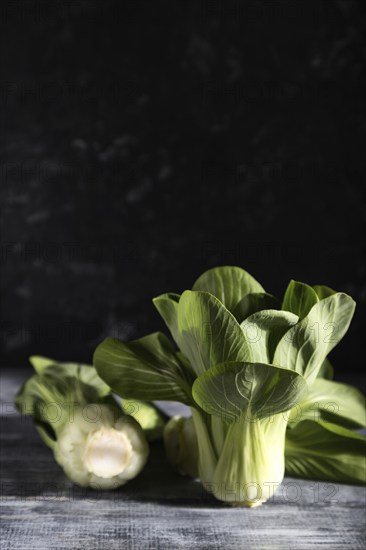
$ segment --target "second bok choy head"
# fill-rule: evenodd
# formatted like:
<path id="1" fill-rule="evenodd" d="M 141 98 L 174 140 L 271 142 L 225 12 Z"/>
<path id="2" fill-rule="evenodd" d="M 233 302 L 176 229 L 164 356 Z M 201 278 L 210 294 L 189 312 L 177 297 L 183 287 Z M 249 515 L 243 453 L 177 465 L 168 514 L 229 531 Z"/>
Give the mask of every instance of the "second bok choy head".
<path id="1" fill-rule="evenodd" d="M 285 434 L 292 409 L 305 399 L 316 379 L 329 371 L 325 358 L 346 332 L 354 312 L 355 302 L 344 293 L 336 293 L 326 287 L 314 287 L 291 281 L 282 303 L 266 292 L 254 278 L 241 268 L 228 266 L 208 270 L 196 281 L 192 289 L 181 294 L 167 293 L 154 299 L 154 304 L 167 325 L 178 349 L 161 333 L 154 333 L 129 343 L 107 338 L 96 350 L 93 361 L 100 377 L 115 391 L 125 398 L 180 401 L 191 407 L 198 447 L 198 464 L 199 476 L 205 488 L 220 500 L 239 505 L 258 506 L 269 498 L 283 479 L 285 466 Z"/>
<path id="2" fill-rule="evenodd" d="M 110 489 L 117 488 L 136 476 L 143 468 L 148 457 L 149 449 L 143 430 L 139 424 L 132 416 L 126 415 L 110 394 L 110 388 L 101 380 L 92 366 L 69 363 L 62 363 L 42 357 L 31 357 L 31 362 L 37 372 L 23 385 L 16 398 L 16 404 L 21 413 L 32 416 L 38 431 L 44 443 L 52 449 L 54 457 L 71 481 L 81 486 L 97 489 Z"/>

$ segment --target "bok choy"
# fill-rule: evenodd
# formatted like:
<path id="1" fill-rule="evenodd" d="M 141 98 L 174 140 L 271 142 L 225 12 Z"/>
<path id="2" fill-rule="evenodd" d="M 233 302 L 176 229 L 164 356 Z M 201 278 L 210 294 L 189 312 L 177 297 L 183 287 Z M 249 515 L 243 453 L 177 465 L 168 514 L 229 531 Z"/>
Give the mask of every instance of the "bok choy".
<path id="1" fill-rule="evenodd" d="M 77 485 L 99 489 L 112 489 L 120 486 L 136 476 L 144 466 L 148 457 L 149 449 L 143 430 L 133 417 L 125 414 L 121 408 L 110 394 L 110 388 L 101 380 L 92 366 L 69 363 L 62 363 L 42 357 L 32 357 L 30 360 L 37 372 L 23 385 L 16 398 L 16 405 L 21 413 L 33 417 L 37 429 L 44 443 L 52 449 L 56 461 L 63 469 L 66 475 Z M 143 420 L 147 418 L 150 406 L 146 404 L 140 413 L 144 413 Z M 139 407 L 135 404 L 136 412 Z"/>
<path id="2" fill-rule="evenodd" d="M 110 338 L 101 343 L 95 351 L 94 364 L 99 375 L 116 393 L 127 399 L 154 400 L 176 400 L 190 406 L 198 445 L 198 472 L 204 487 L 221 501 L 252 507 L 264 503 L 282 481 L 286 467 L 290 473 L 307 477 L 336 477 L 338 481 L 366 482 L 361 455 L 365 447 L 365 438 L 354 434 L 348 427 L 365 426 L 365 406 L 363 396 L 353 389 L 346 390 L 331 380 L 332 372 L 327 356 L 346 333 L 356 306 L 351 297 L 323 286 L 311 286 L 291 281 L 281 302 L 266 292 L 259 282 L 241 268 L 228 266 L 208 270 L 196 281 L 192 289 L 180 294 L 166 293 L 152 301 L 168 327 L 177 347 L 163 333 L 154 333 L 129 343 Z M 319 414 L 332 417 L 335 428 L 310 420 L 308 415 L 315 398 L 320 403 Z M 329 445 L 316 453 L 311 442 L 322 438 L 326 429 Z M 347 466 L 339 450 L 343 443 L 348 446 L 350 441 L 349 451 L 354 460 Z M 337 400 L 337 406 L 331 410 L 326 405 Z M 178 432 L 184 435 L 183 426 L 177 425 Z"/>

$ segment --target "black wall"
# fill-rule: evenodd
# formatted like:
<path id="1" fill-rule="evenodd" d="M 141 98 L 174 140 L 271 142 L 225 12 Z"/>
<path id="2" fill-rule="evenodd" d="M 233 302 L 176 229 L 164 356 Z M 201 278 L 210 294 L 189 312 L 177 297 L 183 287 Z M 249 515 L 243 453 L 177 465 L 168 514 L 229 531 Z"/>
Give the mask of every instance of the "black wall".
<path id="1" fill-rule="evenodd" d="M 365 228 L 365 205 L 361 194 L 365 176 L 365 20 L 362 1 L 207 1 L 48 1 L 27 1 L 1 3 L 3 77 L 1 99 L 5 137 L 1 158 L 1 281 L 2 285 L 1 346 L 2 364 L 25 365 L 29 354 L 42 354 L 61 359 L 90 361 L 94 347 L 106 335 L 134 338 L 164 327 L 150 300 L 161 292 L 187 289 L 202 271 L 219 264 L 241 265 L 259 279 L 268 291 L 281 296 L 290 278 L 327 285 L 352 294 L 359 306 L 349 334 L 332 356 L 340 374 L 363 369 L 364 346 L 363 315 L 366 300 L 365 263 L 362 232 Z"/>

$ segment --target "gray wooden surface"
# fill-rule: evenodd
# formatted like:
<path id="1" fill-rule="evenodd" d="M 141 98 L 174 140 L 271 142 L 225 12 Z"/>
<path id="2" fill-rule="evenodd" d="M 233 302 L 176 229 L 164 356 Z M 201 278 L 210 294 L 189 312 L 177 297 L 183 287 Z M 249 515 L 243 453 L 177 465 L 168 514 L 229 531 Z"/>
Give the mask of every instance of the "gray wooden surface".
<path id="1" fill-rule="evenodd" d="M 256 509 L 234 508 L 221 504 L 203 491 L 199 483 L 179 476 L 167 464 L 160 444 L 153 444 L 148 465 L 138 478 L 114 492 L 96 492 L 79 488 L 69 482 L 54 461 L 50 451 L 41 442 L 29 419 L 22 418 L 15 412 L 12 402 L 17 388 L 30 371 L 4 370 L 1 379 L 1 523 L 1 550 L 36 550 L 150 549 L 173 550 L 183 548 L 207 549 L 280 550 L 328 548 L 334 550 L 348 548 L 363 550 L 366 546 L 365 531 L 366 488 L 296 480 L 287 477 L 272 501 Z"/>

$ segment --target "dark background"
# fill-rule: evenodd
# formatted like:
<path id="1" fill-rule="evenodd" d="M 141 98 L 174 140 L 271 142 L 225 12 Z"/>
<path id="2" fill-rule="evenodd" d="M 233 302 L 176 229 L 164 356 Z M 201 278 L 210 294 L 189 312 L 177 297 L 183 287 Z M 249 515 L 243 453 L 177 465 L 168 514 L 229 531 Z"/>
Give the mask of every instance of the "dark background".
<path id="1" fill-rule="evenodd" d="M 359 306 L 348 336 L 332 355 L 340 376 L 363 370 L 365 339 L 363 325 L 366 296 L 364 247 L 365 211 L 361 188 L 365 180 L 365 20 L 362 1 L 176 1 L 30 1 L 1 3 L 2 65 L 1 101 L 6 139 L 1 148 L 1 282 L 2 286 L 1 361 L 3 365 L 25 365 L 29 354 L 42 354 L 62 359 L 91 361 L 93 349 L 107 334 L 130 339 L 164 327 L 150 299 L 165 291 L 183 291 L 208 267 L 225 264 L 241 265 L 260 280 L 268 291 L 281 296 L 290 277 L 313 284 L 320 282 L 353 295 Z"/>

